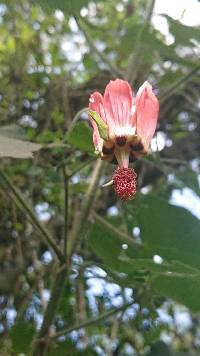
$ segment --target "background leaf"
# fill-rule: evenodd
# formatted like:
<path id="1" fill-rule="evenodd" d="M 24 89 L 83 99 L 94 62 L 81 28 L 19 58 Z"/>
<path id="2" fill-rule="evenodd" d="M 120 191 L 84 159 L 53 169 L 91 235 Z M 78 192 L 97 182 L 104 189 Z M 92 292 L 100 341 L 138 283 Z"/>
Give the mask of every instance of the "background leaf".
<path id="1" fill-rule="evenodd" d="M 72 130 L 67 135 L 67 142 L 76 148 L 90 153 L 94 153 L 94 147 L 92 139 L 92 132 L 87 123 L 83 121 L 79 121 L 81 122 L 76 123 Z"/>
<path id="2" fill-rule="evenodd" d="M 0 158 L 3 157 L 19 158 L 22 159 L 29 158 L 33 157 L 33 153 L 41 149 L 42 145 L 30 142 L 12 138 L 0 135 Z"/>
<path id="3" fill-rule="evenodd" d="M 28 323 L 21 321 L 17 323 L 13 326 L 13 327 L 10 334 L 11 334 L 12 346 L 14 352 L 17 353 L 27 353 L 30 349 L 30 345 L 35 332 L 35 330 L 34 326 L 29 323 Z"/>

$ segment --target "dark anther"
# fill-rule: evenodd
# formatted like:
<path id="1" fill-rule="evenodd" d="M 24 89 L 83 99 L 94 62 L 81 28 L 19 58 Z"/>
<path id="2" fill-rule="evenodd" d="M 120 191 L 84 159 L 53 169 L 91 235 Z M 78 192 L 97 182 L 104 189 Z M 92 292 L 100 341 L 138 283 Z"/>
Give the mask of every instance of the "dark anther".
<path id="1" fill-rule="evenodd" d="M 140 142 L 137 144 L 129 146 L 131 147 L 131 150 L 138 152 L 143 150 L 144 148 L 143 144 Z"/>
<path id="2" fill-rule="evenodd" d="M 118 164 L 116 157 L 114 156 L 110 163 L 112 164 L 116 164 L 114 165 Z"/>
<path id="3" fill-rule="evenodd" d="M 117 138 L 116 136 L 116 141 L 119 146 L 124 146 L 125 145 L 127 141 L 126 136 L 118 136 Z"/>
<path id="4" fill-rule="evenodd" d="M 102 152 L 104 153 L 102 154 L 108 155 L 113 153 L 114 151 L 114 146 L 109 148 L 108 148 L 105 146 L 103 146 Z"/>
<path id="5" fill-rule="evenodd" d="M 130 163 L 138 161 L 137 160 L 137 159 L 134 155 L 132 151 L 130 154 L 129 161 Z"/>

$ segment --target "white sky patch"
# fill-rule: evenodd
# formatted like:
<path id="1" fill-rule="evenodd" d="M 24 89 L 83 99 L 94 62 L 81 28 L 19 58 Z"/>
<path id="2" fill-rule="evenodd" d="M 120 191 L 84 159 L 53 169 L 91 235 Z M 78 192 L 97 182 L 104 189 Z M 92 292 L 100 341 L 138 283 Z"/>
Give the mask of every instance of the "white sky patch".
<path id="1" fill-rule="evenodd" d="M 127 250 L 128 249 L 128 245 L 126 244 L 122 244 L 122 248 L 123 250 Z"/>
<path id="2" fill-rule="evenodd" d="M 90 278 L 105 278 L 107 275 L 107 273 L 101 268 L 97 266 L 93 266 L 91 267 L 86 269 L 87 277 Z"/>
<path id="3" fill-rule="evenodd" d="M 50 291 L 48 289 L 44 289 L 42 292 L 42 296 L 45 302 L 48 302 L 50 298 Z"/>
<path id="4" fill-rule="evenodd" d="M 74 176 L 72 176 L 71 180 L 73 184 L 76 184 L 80 182 L 81 178 L 79 173 L 75 174 Z"/>
<path id="5" fill-rule="evenodd" d="M 149 184 L 148 186 L 142 187 L 140 191 L 141 193 L 145 195 L 151 192 L 152 188 L 151 184 L 150 186 Z"/>
<path id="6" fill-rule="evenodd" d="M 39 218 L 40 221 L 48 221 L 50 219 L 52 214 L 51 213 L 49 210 L 49 204 L 46 202 L 42 202 L 44 203 L 37 204 L 35 208 L 36 213 L 38 218 Z"/>
<path id="7" fill-rule="evenodd" d="M 42 256 L 42 260 L 45 265 L 47 265 L 52 262 L 53 258 L 53 257 L 50 251 L 45 251 Z"/>
<path id="8" fill-rule="evenodd" d="M 64 21 L 64 15 L 62 11 L 58 9 L 58 10 L 55 11 L 54 16 L 55 16 L 57 20 L 62 21 L 60 22 Z"/>
<path id="9" fill-rule="evenodd" d="M 23 115 L 20 120 L 20 122 L 23 126 L 27 127 L 36 128 L 38 125 L 36 121 L 31 117 L 33 116 L 27 115 Z"/>
<path id="10" fill-rule="evenodd" d="M 151 144 L 151 150 L 154 152 L 163 150 L 166 144 L 166 134 L 162 132 L 157 132 L 156 136 L 152 139 Z"/>
<path id="11" fill-rule="evenodd" d="M 70 28 L 72 32 L 78 32 L 79 31 L 78 26 L 74 18 L 72 17 L 70 17 L 69 22 L 70 23 L 68 23 Z"/>
<path id="12" fill-rule="evenodd" d="M 175 323 L 177 327 L 179 332 L 183 333 L 187 331 L 186 330 L 192 326 L 192 322 L 191 317 L 188 311 L 186 310 L 182 310 L 179 308 L 177 308 L 174 313 L 174 317 Z"/>
<path id="13" fill-rule="evenodd" d="M 154 16 L 153 22 L 155 23 L 159 14 L 166 14 L 177 20 L 181 20 L 182 23 L 186 25 L 191 26 L 199 25 L 200 23 L 200 3 L 196 0 L 175 0 L 177 1 L 171 0 L 166 1 L 160 0 L 156 0 L 154 10 L 155 15 Z M 158 29 L 162 31 L 162 27 Z"/>
<path id="14" fill-rule="evenodd" d="M 102 296 L 103 294 L 106 282 L 104 280 L 97 278 L 92 278 L 87 281 L 87 282 L 89 289 L 87 292 L 88 295 L 92 294 L 94 296 Z"/>
<path id="15" fill-rule="evenodd" d="M 191 189 L 186 187 L 181 190 L 177 189 L 173 190 L 172 195 L 170 201 L 173 204 L 179 206 L 181 206 L 187 209 L 195 216 L 200 219 L 200 199 Z"/>
<path id="16" fill-rule="evenodd" d="M 162 264 L 163 262 L 163 258 L 162 257 L 158 255 L 154 255 L 153 258 L 154 263 L 158 264 Z"/>
<path id="17" fill-rule="evenodd" d="M 81 43 L 81 47 L 77 48 L 77 44 L 73 42 L 69 39 L 67 38 L 62 41 L 61 48 L 66 57 L 71 61 L 78 62 L 80 62 L 82 58 L 82 53 L 86 52 L 87 49 L 85 47 L 82 43 L 82 38 L 81 35 L 79 39 L 76 38 L 76 40 L 80 43 Z"/>
<path id="18" fill-rule="evenodd" d="M 132 229 L 132 233 L 134 237 L 139 237 L 140 235 L 140 228 L 137 226 Z"/>
<path id="19" fill-rule="evenodd" d="M 81 17 L 86 17 L 88 14 L 88 9 L 84 7 L 83 7 L 80 12 Z"/>
<path id="20" fill-rule="evenodd" d="M 177 1 L 171 0 L 166 1 L 160 0 L 156 0 L 154 10 L 154 14 L 152 18 L 152 22 L 155 28 L 166 36 L 166 40 L 168 44 L 173 44 L 174 40 L 173 36 L 169 32 L 167 20 L 161 15 L 163 14 L 168 15 L 174 19 L 179 20 L 184 24 L 190 26 L 198 26 L 200 23 L 200 3 L 196 0 L 175 0 Z"/>
<path id="21" fill-rule="evenodd" d="M 157 311 L 158 315 L 158 319 L 163 323 L 165 323 L 169 325 L 172 325 L 173 321 L 172 315 L 171 317 L 168 313 L 168 311 L 167 311 L 163 308 L 158 308 Z"/>
<path id="22" fill-rule="evenodd" d="M 14 324 L 14 321 L 17 315 L 17 313 L 15 309 L 13 308 L 8 308 L 6 312 L 6 315 L 8 323 L 10 326 Z"/>
<path id="23" fill-rule="evenodd" d="M 115 216 L 119 215 L 119 210 L 116 206 L 112 206 L 108 208 L 107 212 L 108 216 Z"/>

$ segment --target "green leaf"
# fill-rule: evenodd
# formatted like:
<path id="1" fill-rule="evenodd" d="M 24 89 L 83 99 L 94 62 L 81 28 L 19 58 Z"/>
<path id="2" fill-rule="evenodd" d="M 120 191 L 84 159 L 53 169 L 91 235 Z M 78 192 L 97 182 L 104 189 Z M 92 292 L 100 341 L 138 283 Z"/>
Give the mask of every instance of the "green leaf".
<path id="1" fill-rule="evenodd" d="M 88 188 L 88 184 L 83 182 L 79 183 L 71 184 L 69 185 L 70 193 L 80 194 L 78 193 L 85 193 Z"/>
<path id="2" fill-rule="evenodd" d="M 150 196 L 139 197 L 128 205 L 128 209 L 133 213 L 134 210 L 140 223 L 141 237 L 144 243 L 143 247 L 129 245 L 127 250 L 123 250 L 122 246 L 123 240 L 119 238 L 115 232 L 103 224 L 97 223 L 93 224 L 88 233 L 88 243 L 101 261 L 101 265 L 119 284 L 133 287 L 138 283 L 148 283 L 151 287 L 151 294 L 172 298 L 194 310 L 198 310 L 199 306 L 200 280 L 200 271 L 195 267 L 199 267 L 199 240 L 200 222 L 187 211 L 184 209 L 171 205 L 167 201 Z M 155 264 L 152 257 L 157 254 L 164 258 L 164 262 L 160 264 Z M 113 222 L 114 227 L 120 228 L 120 218 L 109 219 L 109 222 Z M 135 204 L 138 210 L 132 209 Z M 120 273 L 124 274 L 120 278 Z"/>
<path id="3" fill-rule="evenodd" d="M 169 25 L 169 29 L 173 36 L 175 37 L 175 41 L 177 45 L 181 45 L 192 46 L 190 45 L 194 46 L 194 45 L 191 41 L 191 39 L 195 39 L 195 40 L 199 41 L 200 37 L 200 30 L 198 27 L 188 26 L 183 24 L 177 20 L 175 20 L 168 15 L 163 15 L 167 20 Z"/>
<path id="4" fill-rule="evenodd" d="M 158 276 L 158 275 L 153 278 L 151 282 L 152 289 L 152 293 L 160 296 L 169 297 L 185 305 L 194 311 L 199 311 L 200 309 L 199 299 L 200 291 L 200 275 L 195 276 L 178 276 L 171 274 L 173 275 Z"/>
<path id="5" fill-rule="evenodd" d="M 55 344 L 54 345 L 48 353 L 48 356 L 89 356 L 93 356 L 97 354 L 91 349 L 93 348 L 87 347 L 86 349 L 82 350 L 77 350 L 77 349 L 74 343 L 69 339 L 66 341 L 62 342 L 58 342 Z"/>
<path id="6" fill-rule="evenodd" d="M 194 267 L 200 267 L 200 261 L 199 257 L 200 253 L 200 240 L 199 236 L 200 226 L 200 221 L 184 208 L 171 205 L 167 201 L 151 196 L 145 196 L 140 198 L 140 207 L 137 212 L 137 216 L 141 232 L 141 238 L 145 245 L 151 253 L 152 256 L 157 254 L 164 258 L 168 262 L 175 260 L 177 260 Z"/>
<path id="7" fill-rule="evenodd" d="M 150 353 L 149 351 L 146 356 L 163 356 L 161 355 L 170 356 L 174 356 L 174 355 L 169 348 L 170 347 L 163 342 L 159 340 L 160 341 L 155 342 L 151 347 Z"/>
<path id="8" fill-rule="evenodd" d="M 124 270 L 126 262 L 121 260 L 124 252 L 122 248 L 123 242 L 119 240 L 116 234 L 107 228 L 103 225 L 99 223 L 96 223 L 91 226 L 87 236 L 90 247 L 94 250 L 97 256 L 102 259 L 102 261 L 114 270 L 121 272 L 127 272 Z M 138 251 L 136 246 L 136 248 L 129 247 L 131 250 L 133 255 L 137 255 Z"/>
<path id="9" fill-rule="evenodd" d="M 96 254 L 103 262 L 106 266 L 119 273 L 123 272 L 129 275 L 129 277 L 134 278 L 135 273 L 145 272 L 148 274 L 158 274 L 166 272 L 175 273 L 182 273 L 184 272 L 189 274 L 194 273 L 194 270 L 189 267 L 184 265 L 177 262 L 165 262 L 161 264 L 158 264 L 153 261 L 153 257 L 146 246 L 141 247 L 133 246 L 129 245 L 127 250 L 123 250 L 122 243 L 123 245 L 123 241 L 119 239 L 116 234 L 101 224 L 96 223 L 93 224 L 88 233 L 88 241 L 90 246 Z"/>
<path id="10" fill-rule="evenodd" d="M 90 115 L 97 125 L 99 133 L 101 138 L 105 140 L 108 140 L 108 127 L 97 112 L 91 110 L 89 111 L 89 115 Z"/>
<path id="11" fill-rule="evenodd" d="M 44 9 L 45 10 L 49 12 L 54 11 L 57 9 L 59 9 L 62 11 L 67 14 L 78 14 L 80 11 L 82 7 L 87 6 L 89 0 L 37 0 L 37 3 L 41 5 Z"/>
<path id="12" fill-rule="evenodd" d="M 29 323 L 23 322 L 25 321 L 20 321 L 11 328 L 10 334 L 12 342 L 13 351 L 17 353 L 24 353 L 30 351 L 30 345 L 32 340 L 35 333 L 35 329 L 33 325 Z"/>
<path id="13" fill-rule="evenodd" d="M 146 354 L 144 355 L 149 356 L 198 356 L 199 354 L 199 352 L 191 351 L 186 352 L 184 351 L 175 351 L 171 349 L 169 345 L 166 345 L 163 341 L 159 340 L 158 341 L 154 343 L 151 347 L 151 350 Z"/>
<path id="14" fill-rule="evenodd" d="M 94 153 L 94 147 L 92 137 L 92 132 L 87 123 L 83 121 L 79 121 L 67 135 L 67 142 L 76 148 L 87 152 Z"/>

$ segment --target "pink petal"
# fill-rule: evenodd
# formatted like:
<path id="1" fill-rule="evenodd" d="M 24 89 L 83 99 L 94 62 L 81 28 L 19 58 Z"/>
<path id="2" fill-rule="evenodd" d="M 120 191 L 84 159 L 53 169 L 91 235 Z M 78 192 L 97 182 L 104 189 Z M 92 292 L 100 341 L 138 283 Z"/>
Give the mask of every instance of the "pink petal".
<path id="1" fill-rule="evenodd" d="M 131 88 L 128 82 L 120 79 L 116 79 L 115 81 L 110 81 L 105 90 L 104 99 L 104 106 L 107 123 L 112 132 L 114 131 L 115 127 L 118 127 L 130 125 L 133 126 L 133 122 L 131 113 L 133 104 L 133 96 Z"/>
<path id="2" fill-rule="evenodd" d="M 141 138 L 143 144 L 146 150 L 148 150 L 151 140 L 155 132 L 159 111 L 159 104 L 158 100 L 152 91 L 152 86 L 146 81 L 139 89 L 138 93 L 137 93 L 135 102 L 136 108 L 136 114 L 137 118 L 136 131 L 137 135 Z"/>
<path id="3" fill-rule="evenodd" d="M 93 92 L 95 93 L 91 94 L 89 101 L 89 109 L 98 113 L 105 122 L 105 114 L 103 104 L 103 99 L 102 95 L 98 92 Z M 89 116 L 91 123 L 93 127 L 93 142 L 96 150 L 100 152 L 102 152 L 103 143 L 103 139 L 100 137 L 97 125 L 91 117 Z"/>
<path id="4" fill-rule="evenodd" d="M 89 109 L 97 112 L 104 121 L 106 122 L 106 118 L 104 108 L 104 100 L 102 96 L 99 92 L 94 92 L 94 93 L 90 95 L 89 104 Z"/>

